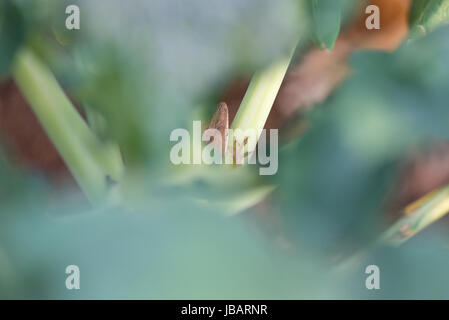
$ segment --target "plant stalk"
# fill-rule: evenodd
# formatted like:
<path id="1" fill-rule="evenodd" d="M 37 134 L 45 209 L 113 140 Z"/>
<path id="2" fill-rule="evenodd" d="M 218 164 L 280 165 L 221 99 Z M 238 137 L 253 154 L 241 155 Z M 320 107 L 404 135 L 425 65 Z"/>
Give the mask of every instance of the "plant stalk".
<path id="1" fill-rule="evenodd" d="M 430 193 L 408 206 L 405 210 L 405 215 L 386 231 L 382 235 L 379 240 L 379 243 L 382 244 L 394 246 L 398 246 L 408 240 L 413 236 L 449 212 L 449 186 L 447 186 Z"/>
<path id="2" fill-rule="evenodd" d="M 232 129 L 239 129 L 243 130 L 252 129 L 259 131 L 263 129 L 286 73 L 292 58 L 294 51 L 293 49 L 289 55 L 282 57 L 264 70 L 258 72 L 253 76 L 240 106 L 231 126 Z M 254 151 L 259 137 L 258 135 L 256 141 L 249 141 L 245 151 L 249 153 Z"/>
<path id="3" fill-rule="evenodd" d="M 22 48 L 17 54 L 12 70 L 14 78 L 38 119 L 65 162 L 77 182 L 89 200 L 94 203 L 104 200 L 107 194 L 107 185 L 106 180 L 107 168 L 101 164 L 105 154 L 115 157 L 121 157 L 115 152 L 105 152 L 103 146 L 74 107 L 49 69 L 27 48 Z"/>

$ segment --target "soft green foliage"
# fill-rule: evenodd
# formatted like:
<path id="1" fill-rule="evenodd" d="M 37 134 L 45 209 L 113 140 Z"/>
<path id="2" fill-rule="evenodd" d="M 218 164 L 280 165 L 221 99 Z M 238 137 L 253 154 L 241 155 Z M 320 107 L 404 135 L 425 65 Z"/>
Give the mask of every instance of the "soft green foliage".
<path id="1" fill-rule="evenodd" d="M 441 25 L 449 23 L 449 1 L 445 0 L 414 0 L 413 3 L 410 14 L 410 32 L 412 37 L 415 37 L 423 35 Z"/>
<path id="2" fill-rule="evenodd" d="M 63 220 L 45 217 L 37 212 L 5 221 L 9 227 L 0 226 L 0 238 L 6 246 L 8 258 L 20 268 L 15 271 L 21 271 L 15 287 L 17 291 L 0 291 L 1 297 L 52 298 L 224 298 L 252 298 L 289 297 L 291 292 L 295 297 L 300 297 L 294 288 L 307 281 L 307 276 L 314 278 L 317 272 L 304 265 L 298 269 L 293 262 L 287 263 L 282 256 L 270 249 L 268 243 L 242 223 L 224 218 L 203 209 L 175 201 L 168 205 L 138 213 L 126 214 L 118 210 L 85 214 L 67 218 Z M 75 262 L 82 271 L 82 290 L 75 292 L 66 290 L 64 286 L 66 266 Z M 291 276 L 296 279 L 290 283 Z"/>
<path id="3" fill-rule="evenodd" d="M 435 139 L 448 139 L 447 120 L 449 116 L 447 105 L 449 94 L 446 87 L 449 82 L 449 75 L 446 71 L 449 67 L 449 29 L 445 28 L 411 44 L 405 45 L 394 53 L 363 52 L 355 55 L 350 61 L 355 73 L 329 101 L 312 113 L 310 120 L 312 127 L 302 139 L 285 148 L 280 157 L 278 181 L 280 186 L 279 195 L 284 200 L 285 214 L 290 215 L 292 232 L 301 239 L 329 250 L 334 248 L 336 241 L 351 242 L 357 246 L 379 233 L 381 207 L 389 188 L 397 160 L 410 148 Z"/>
<path id="4" fill-rule="evenodd" d="M 310 12 L 314 34 L 314 40 L 320 48 L 331 50 L 334 46 L 336 40 L 339 34 L 342 17 L 342 0 L 311 0 L 309 2 Z"/>
<path id="5" fill-rule="evenodd" d="M 108 122 L 110 135 L 119 142 L 126 161 L 135 164 L 147 162 L 152 155 L 168 152 L 166 146 L 156 141 L 165 140 L 173 128 L 191 126 L 192 105 L 202 104 L 212 108 L 216 105 L 216 91 L 218 87 L 224 85 L 231 75 L 238 73 L 249 75 L 256 70 L 273 62 L 279 55 L 290 51 L 295 42 L 305 30 L 295 1 L 283 0 L 275 3 L 271 1 L 207 1 L 156 1 L 149 5 L 147 1 L 138 0 L 131 7 L 122 1 L 101 1 L 86 1 L 81 4 L 86 12 L 79 41 L 70 45 L 76 64 L 70 66 L 71 73 L 81 79 L 74 89 L 78 96 L 92 108 L 101 112 Z M 108 11 L 108 19 L 99 24 L 97 18 Z M 167 105 L 173 110 L 169 118 L 166 113 Z M 157 159 L 151 159 L 151 165 L 159 166 Z M 172 7 L 177 7 L 181 15 Z"/>
<path id="6" fill-rule="evenodd" d="M 38 115 L 41 109 L 56 109 L 42 114 L 42 123 L 61 153 L 68 153 L 67 162 L 81 159 L 101 168 L 82 172 L 88 180 L 114 172 L 108 153 L 94 156 L 104 143 L 118 143 L 125 159 L 126 173 L 113 191 L 117 202 L 88 207 L 70 198 L 72 190 L 63 189 L 56 195 L 42 177 L 17 168 L 11 158 L 0 154 L 0 297 L 5 298 L 290 298 L 443 298 L 449 294 L 447 231 L 435 225 L 398 248 L 368 246 L 386 229 L 384 206 L 400 157 L 412 147 L 438 139 L 448 139 L 449 29 L 445 27 L 404 45 L 394 53 L 360 52 L 350 58 L 352 73 L 335 93 L 306 116 L 309 126 L 304 136 L 281 149 L 278 175 L 270 178 L 258 176 L 255 166 L 238 168 L 189 166 L 175 168 L 168 162 L 170 130 L 181 127 L 190 128 L 192 120 L 200 118 L 216 105 L 219 95 L 229 80 L 243 76 L 247 77 L 279 60 L 299 38 L 298 61 L 314 36 L 325 49 L 332 49 L 351 1 L 313 1 L 310 13 L 298 0 L 154 1 L 135 0 L 132 4 L 116 0 L 78 1 L 82 11 L 81 32 L 64 32 L 62 2 L 47 0 L 41 6 L 35 1 L 18 1 L 26 23 L 16 25 L 17 31 L 29 24 L 27 45 L 39 67 L 47 64 L 68 94 L 85 108 L 92 132 L 66 109 L 71 106 L 48 70 L 19 64 L 15 72 L 19 84 Z M 382 271 L 382 291 L 366 291 L 364 268 L 369 264 L 378 264 Z M 66 265 L 77 264 L 81 270 L 81 291 L 68 291 L 64 286 Z M 20 33 L 0 47 L 0 62 L 9 68 L 14 50 L 26 35 Z M 82 131 L 97 143 L 88 151 L 72 145 Z M 430 9 L 416 1 L 411 20 L 421 21 Z M 271 191 L 269 201 L 240 215 L 227 216 L 257 203 Z M 45 116 L 60 116 L 64 129 L 54 130 Z M 284 60 L 279 73 L 275 72 L 277 86 L 289 62 Z M 249 120 L 262 127 L 266 114 Z M 4 26 L 5 13 L 0 10 L 0 25 Z M 253 218 L 259 212 L 267 212 L 266 217 Z"/>
<path id="7" fill-rule="evenodd" d="M 26 29 L 22 13 L 17 6 L 14 1 L 6 0 L 2 0 L 0 3 L 0 43 L 1 47 L 0 54 L 0 77 L 4 75 L 9 69 L 15 54 L 19 47 L 23 42 L 25 37 Z"/>

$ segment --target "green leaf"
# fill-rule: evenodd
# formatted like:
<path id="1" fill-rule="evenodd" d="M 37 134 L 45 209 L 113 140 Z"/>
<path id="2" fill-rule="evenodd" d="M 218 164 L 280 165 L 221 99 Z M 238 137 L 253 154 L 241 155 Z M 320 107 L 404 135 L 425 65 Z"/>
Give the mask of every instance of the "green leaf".
<path id="1" fill-rule="evenodd" d="M 410 14 L 410 34 L 412 38 L 419 36 L 424 35 L 429 32 L 441 25 L 449 22 L 449 0 L 414 0 L 413 3 Z"/>
<path id="2" fill-rule="evenodd" d="M 288 146 L 279 152 L 279 170 L 275 178 L 279 187 L 273 198 L 279 197 L 282 213 L 288 220 L 289 232 L 294 241 L 319 249 L 332 250 L 337 242 L 341 246 L 365 243 L 381 229 L 383 209 L 382 205 L 389 193 L 397 171 L 398 162 L 408 150 L 432 140 L 448 140 L 447 120 L 449 116 L 447 105 L 449 98 L 448 85 L 449 27 L 444 27 L 428 36 L 406 44 L 393 53 L 362 51 L 353 55 L 350 61 L 353 73 L 339 90 L 321 106 L 316 106 L 309 116 L 310 128 L 304 136 L 294 144 Z"/>
<path id="3" fill-rule="evenodd" d="M 15 54 L 25 37 L 25 25 L 23 16 L 19 8 L 11 1 L 1 1 L 0 6 L 0 76 L 6 73 L 9 69 Z"/>
<path id="4" fill-rule="evenodd" d="M 314 32 L 314 40 L 320 48 L 331 50 L 334 46 L 336 40 L 340 31 L 342 6 L 341 0 L 312 0 L 309 5 L 311 10 L 312 24 Z"/>

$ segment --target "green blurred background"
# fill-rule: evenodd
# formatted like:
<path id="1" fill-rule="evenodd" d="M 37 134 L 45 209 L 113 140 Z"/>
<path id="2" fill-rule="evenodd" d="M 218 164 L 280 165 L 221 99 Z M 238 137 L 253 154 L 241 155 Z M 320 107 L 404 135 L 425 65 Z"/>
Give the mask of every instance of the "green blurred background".
<path id="1" fill-rule="evenodd" d="M 73 1 L 39 0 L 0 0 L 0 106 L 2 119 L 0 165 L 0 297 L 26 299 L 339 299 L 432 299 L 449 297 L 449 260 L 447 223 L 435 223 L 399 247 L 370 245 L 397 217 L 405 203 L 394 206 L 392 196 L 408 187 L 397 182 L 407 153 L 449 139 L 449 54 L 448 1 L 414 1 L 400 0 L 390 1 L 398 7 L 388 7 L 384 1 L 375 1 L 398 21 L 406 20 L 408 33 L 392 48 L 387 45 L 384 49 L 362 44 L 371 34 L 356 32 L 360 18 L 364 22 L 366 2 L 354 0 L 247 0 L 209 1 L 191 0 Z M 48 66 L 82 115 L 93 113 L 102 121 L 89 124 L 100 140 L 118 143 L 127 169 L 123 180 L 113 185 L 120 195 L 113 203 L 90 206 L 64 167 L 54 179 L 54 169 L 33 164 L 32 160 L 23 161 L 7 138 L 27 127 L 27 121 L 16 120 L 14 129 L 7 125 L 15 102 L 6 98 L 14 86 L 11 74 L 17 51 L 27 46 Z M 280 130 L 279 170 L 275 176 L 259 176 L 256 166 L 233 168 L 174 166 L 169 162 L 170 132 L 176 128 L 191 128 L 192 119 L 208 121 L 220 99 L 241 101 L 241 94 L 232 94 L 232 84 L 242 80 L 244 89 L 253 73 L 267 66 L 290 48 L 300 38 L 284 87 L 304 95 L 308 92 L 301 79 L 325 72 L 315 87 L 327 86 L 342 65 L 348 71 L 318 99 L 304 106 L 292 98 L 278 98 L 268 122 Z M 77 4 L 81 11 L 81 30 L 65 29 L 65 7 L 70 4 Z M 81 290 L 65 289 L 65 267 L 72 264 L 80 266 Z M 371 264 L 379 265 L 381 290 L 365 289 L 365 267 Z M 324 54 L 324 60 L 337 60 L 323 71 L 311 66 L 305 77 L 300 69 L 311 57 Z M 389 42 L 389 37 L 374 30 L 377 43 Z M 441 166 L 432 171 L 439 179 L 445 174 Z M 438 188 L 449 183 L 448 177 L 438 180 Z M 295 107 L 292 112 L 285 112 L 285 104 Z M 391 22 L 381 17 L 381 27 Z M 395 35 L 393 26 L 384 32 Z M 36 147 L 45 154 L 53 150 Z M 407 17 L 399 17 L 405 6 Z M 263 190 L 274 187 L 268 196 Z"/>

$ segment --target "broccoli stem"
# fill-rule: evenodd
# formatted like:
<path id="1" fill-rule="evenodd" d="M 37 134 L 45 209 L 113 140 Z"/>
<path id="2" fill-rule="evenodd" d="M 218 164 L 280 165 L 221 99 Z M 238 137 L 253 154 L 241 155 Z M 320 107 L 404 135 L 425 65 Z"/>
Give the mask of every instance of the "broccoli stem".
<path id="1" fill-rule="evenodd" d="M 261 130 L 263 129 L 284 78 L 293 55 L 294 49 L 290 54 L 280 58 L 265 69 L 256 73 L 252 78 L 238 111 L 232 123 L 231 128 L 244 130 L 248 129 Z M 254 151 L 259 137 L 257 137 L 256 141 L 246 147 L 246 151 L 250 153 Z"/>
<path id="2" fill-rule="evenodd" d="M 122 164 L 119 152 L 111 152 L 109 147 L 105 149 L 102 144 L 93 133 L 72 104 L 47 66 L 40 61 L 29 48 L 22 48 L 15 58 L 12 72 L 15 80 L 44 129 L 62 157 L 81 189 L 92 203 L 97 203 L 105 199 L 107 192 L 106 176 L 108 168 L 103 165 L 104 153 L 108 153 L 107 161 L 111 162 L 109 157 L 118 157 Z"/>

